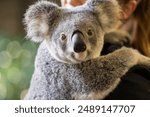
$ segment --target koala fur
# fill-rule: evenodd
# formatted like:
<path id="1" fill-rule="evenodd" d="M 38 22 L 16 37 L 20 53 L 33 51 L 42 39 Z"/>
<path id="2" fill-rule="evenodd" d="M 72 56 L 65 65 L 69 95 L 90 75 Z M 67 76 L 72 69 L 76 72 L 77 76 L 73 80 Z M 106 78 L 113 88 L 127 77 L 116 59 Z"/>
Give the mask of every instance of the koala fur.
<path id="1" fill-rule="evenodd" d="M 122 76 L 133 66 L 139 64 L 150 66 L 150 59 L 140 54 L 134 49 L 124 47 L 116 51 L 105 56 L 100 56 L 100 53 L 103 47 L 104 41 L 104 35 L 114 29 L 119 23 L 120 8 L 116 0 L 88 0 L 84 5 L 76 7 L 69 9 L 60 7 L 53 3 L 46 1 L 37 2 L 28 9 L 25 15 L 25 19 L 24 20 L 27 32 L 27 37 L 36 42 L 41 42 L 37 54 L 35 61 L 35 68 L 29 90 L 25 98 L 26 99 L 41 99 L 45 100 L 54 99 L 102 99 L 107 96 L 110 92 L 114 90 L 120 81 Z"/>

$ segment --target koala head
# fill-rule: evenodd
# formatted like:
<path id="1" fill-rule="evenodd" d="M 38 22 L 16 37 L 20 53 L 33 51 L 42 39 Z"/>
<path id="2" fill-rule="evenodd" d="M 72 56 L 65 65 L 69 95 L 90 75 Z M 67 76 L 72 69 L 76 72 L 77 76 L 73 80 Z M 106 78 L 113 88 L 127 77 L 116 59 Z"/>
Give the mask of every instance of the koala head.
<path id="1" fill-rule="evenodd" d="M 99 57 L 101 51 L 103 47 L 104 38 L 104 34 L 107 32 L 111 31 L 113 29 L 119 24 L 119 20 L 120 10 L 116 0 L 87 0 L 87 1 L 84 5 L 68 9 L 57 6 L 57 5 L 47 1 L 44 1 L 38 2 L 31 6 L 30 7 L 26 12 L 24 20 L 27 32 L 27 37 L 31 39 L 32 41 L 36 42 L 40 42 L 44 41 L 52 57 L 53 57 L 57 60 L 66 63 L 77 63 L 98 57 Z"/>

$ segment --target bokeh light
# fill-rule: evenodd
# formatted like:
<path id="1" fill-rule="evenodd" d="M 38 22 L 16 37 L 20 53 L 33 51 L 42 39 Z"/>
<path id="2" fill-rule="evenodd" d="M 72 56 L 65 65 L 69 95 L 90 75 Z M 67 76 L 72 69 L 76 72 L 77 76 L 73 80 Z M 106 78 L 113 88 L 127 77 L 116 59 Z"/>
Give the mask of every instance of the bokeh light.
<path id="1" fill-rule="evenodd" d="M 5 35 L 1 35 L 0 33 L 0 99 L 23 99 L 23 98 L 25 95 L 29 86 L 33 71 L 34 67 L 34 61 L 36 53 L 37 48 L 37 44 L 35 44 L 29 41 L 30 40 L 25 40 L 24 37 L 19 36 L 17 37 L 10 37 Z"/>
<path id="2" fill-rule="evenodd" d="M 4 84 L 0 83 L 0 99 L 5 99 L 6 98 L 7 90 L 6 86 Z"/>
<path id="3" fill-rule="evenodd" d="M 20 99 L 24 99 L 26 94 L 27 94 L 28 90 L 29 89 L 26 89 L 22 91 L 20 97 Z"/>
<path id="4" fill-rule="evenodd" d="M 2 79 L 2 75 L 0 71 L 0 83 Z"/>
<path id="5" fill-rule="evenodd" d="M 11 65 L 12 59 L 10 53 L 6 51 L 2 51 L 1 53 L 0 51 L 0 67 L 3 68 L 7 68 Z"/>
<path id="6" fill-rule="evenodd" d="M 19 42 L 17 41 L 14 41 L 10 42 L 7 46 L 7 51 L 11 54 L 12 58 L 18 58 L 20 55 L 22 51 L 22 48 Z"/>
<path id="7" fill-rule="evenodd" d="M 9 69 L 7 73 L 7 79 L 12 83 L 15 85 L 19 84 L 19 83 L 23 77 L 23 75 L 20 69 L 16 68 L 17 67 L 13 67 Z"/>
<path id="8" fill-rule="evenodd" d="M 7 38 L 0 35 L 0 50 L 4 50 L 6 48 L 7 42 L 8 44 L 10 40 Z"/>
<path id="9" fill-rule="evenodd" d="M 26 68 L 30 66 L 31 65 L 31 61 L 28 61 L 32 59 L 32 53 L 31 52 L 27 50 L 23 50 L 22 55 L 20 59 L 21 61 L 20 60 L 22 67 Z"/>

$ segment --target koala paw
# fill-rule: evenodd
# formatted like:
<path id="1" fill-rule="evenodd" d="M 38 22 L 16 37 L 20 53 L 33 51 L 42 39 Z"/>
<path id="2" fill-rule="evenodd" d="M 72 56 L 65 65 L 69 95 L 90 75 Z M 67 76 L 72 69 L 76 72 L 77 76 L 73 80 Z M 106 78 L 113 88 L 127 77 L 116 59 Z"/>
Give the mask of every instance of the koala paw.
<path id="1" fill-rule="evenodd" d="M 120 31 L 116 30 L 105 34 L 104 39 L 104 44 L 103 49 L 101 53 L 101 55 L 106 55 L 114 51 L 119 49 L 124 46 L 129 47 L 131 47 L 131 39 L 130 35 L 126 32 L 124 31 Z"/>
<path id="2" fill-rule="evenodd" d="M 138 50 L 130 48 L 124 47 L 118 50 L 118 55 L 117 55 L 118 57 L 120 53 L 121 56 L 120 57 L 122 60 L 126 58 L 128 59 L 128 63 L 132 65 L 130 66 L 139 65 L 144 66 L 148 68 L 150 68 L 150 58 L 141 54 Z M 122 55 L 122 59 L 121 57 Z"/>
<path id="3" fill-rule="evenodd" d="M 125 46 L 129 47 L 131 44 L 131 37 L 127 32 L 123 31 L 115 30 L 115 31 L 107 33 L 108 34 L 105 34 L 104 39 L 105 45 L 106 43 L 109 44 L 120 46 L 123 47 L 121 46 Z"/>

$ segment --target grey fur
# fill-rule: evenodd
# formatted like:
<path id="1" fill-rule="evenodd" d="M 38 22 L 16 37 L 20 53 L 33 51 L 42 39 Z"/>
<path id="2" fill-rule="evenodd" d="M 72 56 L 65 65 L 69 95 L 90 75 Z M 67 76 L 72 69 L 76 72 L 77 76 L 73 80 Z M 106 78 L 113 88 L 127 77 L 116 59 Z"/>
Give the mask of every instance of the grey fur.
<path id="1" fill-rule="evenodd" d="M 30 7 L 25 15 L 25 23 L 27 31 L 27 36 L 34 41 L 38 42 L 43 40 L 38 50 L 35 62 L 35 69 L 30 86 L 28 93 L 25 99 L 87 99 L 102 99 L 110 93 L 117 86 L 121 79 L 120 79 L 129 69 L 135 65 L 140 64 L 150 66 L 150 59 L 138 53 L 136 50 L 128 48 L 123 48 L 105 56 L 98 56 L 103 47 L 104 39 L 104 34 L 110 31 L 119 24 L 119 6 L 115 0 L 88 0 L 84 5 L 70 9 L 62 8 L 54 4 L 45 1 L 36 3 L 36 4 Z M 82 42 L 86 45 L 86 49 L 82 52 L 76 53 L 73 48 L 75 44 L 74 38 L 74 34 L 78 34 L 78 31 L 82 37 Z"/>

